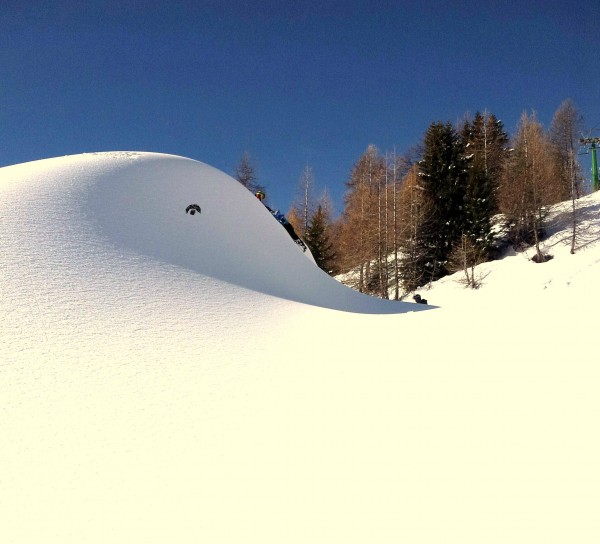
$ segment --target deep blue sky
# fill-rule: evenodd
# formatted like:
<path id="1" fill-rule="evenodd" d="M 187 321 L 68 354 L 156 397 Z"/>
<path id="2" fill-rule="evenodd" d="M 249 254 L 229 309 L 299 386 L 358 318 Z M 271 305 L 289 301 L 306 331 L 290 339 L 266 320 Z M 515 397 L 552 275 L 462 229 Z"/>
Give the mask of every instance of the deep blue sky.
<path id="1" fill-rule="evenodd" d="M 490 1 L 272 1 L 211 0 L 183 1 L 66 1 L 0 0 L 0 166 L 62 155 L 96 151 L 137 150 L 171 153 L 201 160 L 232 174 L 246 149 L 255 158 L 259 180 L 268 186 L 271 205 L 287 210 L 305 165 L 312 165 L 317 188 L 329 187 L 339 213 L 348 173 L 369 143 L 383 151 L 403 151 L 419 142 L 431 121 L 459 121 L 468 112 L 487 109 L 503 120 L 508 131 L 514 132 L 521 112 L 535 110 L 546 127 L 563 99 L 572 98 L 584 116 L 587 129 L 600 128 L 600 0 L 532 2 L 528 0 Z"/>

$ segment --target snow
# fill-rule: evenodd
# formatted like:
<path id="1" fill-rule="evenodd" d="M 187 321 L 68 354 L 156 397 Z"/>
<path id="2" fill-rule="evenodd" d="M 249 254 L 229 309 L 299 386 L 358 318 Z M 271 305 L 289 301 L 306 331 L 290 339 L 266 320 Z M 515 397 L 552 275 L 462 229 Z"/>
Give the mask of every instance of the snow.
<path id="1" fill-rule="evenodd" d="M 115 152 L 62 157 L 0 169 L 0 392 L 0 528 L 3 543 L 258 542 L 262 543 L 445 542 L 600 542 L 600 410 L 595 311 L 600 300 L 596 277 L 600 255 L 600 197 L 595 193 L 578 201 L 586 231 L 574 256 L 569 253 L 567 204 L 556 212 L 552 236 L 544 243 L 553 260 L 536 265 L 523 253 L 479 266 L 482 288 L 467 291 L 455 276 L 443 279 L 420 293 L 437 307 L 377 300 L 355 293 L 321 272 L 252 195 L 224 173 L 192 160 L 160 154 Z M 192 217 L 184 211 L 193 202 L 203 210 Z"/>

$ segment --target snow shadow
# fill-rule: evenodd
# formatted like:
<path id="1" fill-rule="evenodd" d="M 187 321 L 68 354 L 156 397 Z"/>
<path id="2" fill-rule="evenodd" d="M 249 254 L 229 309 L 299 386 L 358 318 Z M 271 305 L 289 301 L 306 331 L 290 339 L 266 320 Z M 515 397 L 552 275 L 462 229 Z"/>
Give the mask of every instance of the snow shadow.
<path id="1" fill-rule="evenodd" d="M 114 153 L 105 155 L 110 167 L 96 167 L 91 163 L 85 175 L 95 177 L 88 194 L 88 207 L 91 218 L 99 226 L 101 238 L 115 247 L 122 248 L 255 291 L 289 300 L 341 311 L 376 314 L 391 314 L 427 310 L 425 306 L 411 303 L 383 300 L 359 293 L 339 283 L 317 267 L 309 253 L 303 253 L 258 199 L 231 177 L 204 163 L 176 156 L 146 153 L 124 155 Z"/>

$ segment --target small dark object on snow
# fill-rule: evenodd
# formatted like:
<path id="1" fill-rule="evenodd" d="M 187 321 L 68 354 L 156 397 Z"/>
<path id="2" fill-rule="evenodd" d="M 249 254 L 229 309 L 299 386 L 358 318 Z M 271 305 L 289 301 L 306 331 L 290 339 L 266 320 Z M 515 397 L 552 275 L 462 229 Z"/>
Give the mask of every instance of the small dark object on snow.
<path id="1" fill-rule="evenodd" d="M 196 212 L 201 213 L 201 209 L 199 205 L 195 204 L 190 204 L 186 209 L 186 214 L 189 213 L 190 215 L 194 215 Z"/>
<path id="2" fill-rule="evenodd" d="M 540 258 L 540 255 L 537 254 L 532 257 L 532 261 L 539 264 L 540 263 L 544 263 L 549 261 L 553 259 L 553 256 L 548 254 L 542 254 Z"/>
<path id="3" fill-rule="evenodd" d="M 420 294 L 415 294 L 413 297 L 413 299 L 416 303 L 421 304 L 428 304 L 427 300 L 422 298 Z"/>

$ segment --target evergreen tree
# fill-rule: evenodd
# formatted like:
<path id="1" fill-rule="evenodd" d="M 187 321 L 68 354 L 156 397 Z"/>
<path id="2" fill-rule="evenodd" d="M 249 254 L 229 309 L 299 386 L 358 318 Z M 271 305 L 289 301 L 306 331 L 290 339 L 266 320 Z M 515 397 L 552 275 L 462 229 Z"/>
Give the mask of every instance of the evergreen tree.
<path id="1" fill-rule="evenodd" d="M 314 258 L 317 265 L 328 274 L 333 275 L 337 272 L 335 265 L 335 254 L 329 234 L 330 217 L 326 207 L 319 203 L 316 210 L 309 220 L 309 224 L 305 234 L 305 240 Z"/>
<path id="2" fill-rule="evenodd" d="M 494 243 L 492 217 L 498 213 L 498 201 L 497 196 L 503 164 L 507 153 L 506 148 L 508 137 L 501 122 L 487 112 L 483 114 L 476 112 L 472 122 L 467 120 L 463 126 L 461 133 L 468 162 L 464 208 L 464 233 L 469 239 L 469 243 L 477 249 L 476 253 L 482 255 L 489 255 Z M 461 240 L 460 245 L 464 247 L 465 241 Z"/>
<path id="3" fill-rule="evenodd" d="M 419 163 L 420 184 L 431 209 L 430 219 L 422 230 L 422 244 L 427 251 L 424 276 L 431 281 L 441 278 L 448 273 L 447 262 L 454 243 L 459 240 L 465 228 L 466 220 L 465 202 L 467 173 L 467 161 L 465 157 L 463 140 L 459 137 L 451 123 L 443 124 L 439 122 L 432 124 L 426 132 L 424 140 L 423 158 Z"/>

